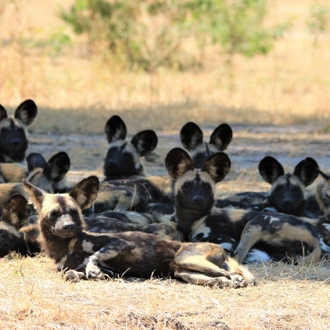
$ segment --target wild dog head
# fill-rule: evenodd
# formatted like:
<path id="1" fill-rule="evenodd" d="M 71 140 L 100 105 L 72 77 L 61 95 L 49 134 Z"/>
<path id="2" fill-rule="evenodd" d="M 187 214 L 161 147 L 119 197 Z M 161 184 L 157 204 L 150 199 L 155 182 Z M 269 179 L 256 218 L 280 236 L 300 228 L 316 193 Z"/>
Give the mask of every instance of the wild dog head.
<path id="1" fill-rule="evenodd" d="M 83 226 L 82 217 L 82 210 L 90 206 L 97 196 L 99 187 L 99 179 L 95 176 L 91 176 L 76 184 L 69 193 L 57 194 L 50 194 L 32 184 L 26 180 L 23 180 L 24 188 L 28 193 L 33 204 L 39 215 L 39 231 L 46 237 L 53 236 L 63 238 L 71 238 L 81 231 Z"/>
<path id="2" fill-rule="evenodd" d="M 209 143 L 203 141 L 203 133 L 199 126 L 193 122 L 189 122 L 183 126 L 180 132 L 180 136 L 181 142 L 183 147 L 188 150 L 191 156 L 195 168 L 202 168 L 205 160 L 211 155 L 215 153 L 220 151 L 224 151 L 228 146 L 232 139 L 233 133 L 231 127 L 227 124 L 222 124 L 215 128 L 213 132 L 210 137 Z"/>
<path id="3" fill-rule="evenodd" d="M 175 203 L 176 215 L 181 220 L 180 229 L 184 231 L 189 231 L 194 222 L 209 214 L 214 202 L 216 187 L 216 183 L 222 181 L 229 171 L 231 164 L 229 157 L 224 152 L 219 152 L 212 155 L 204 162 L 202 169 L 194 169 L 193 161 L 187 152 L 179 148 L 174 148 L 167 155 L 165 162 L 169 174 L 175 181 Z"/>
<path id="4" fill-rule="evenodd" d="M 25 153 L 28 147 L 28 137 L 27 126 L 32 123 L 37 114 L 37 107 L 33 100 L 26 100 L 19 105 L 15 112 L 14 116 L 8 116 L 6 111 L 4 107 L 0 104 L 0 162 L 22 162 L 25 157 Z"/>
<path id="5" fill-rule="evenodd" d="M 26 159 L 29 173 L 26 179 L 33 184 L 39 187 L 48 192 L 60 193 L 69 191 L 68 184 L 66 178 L 66 174 L 70 168 L 70 159 L 66 152 L 59 152 L 51 157 L 47 162 L 41 154 L 36 153 L 32 153 L 28 155 Z"/>
<path id="6" fill-rule="evenodd" d="M 28 204 L 26 199 L 21 195 L 14 195 L 8 200 L 3 209 L 2 214 L 2 218 L 0 222 L 0 258 L 12 251 L 20 252 L 24 254 L 27 252 L 27 246 L 24 240 L 23 235 L 20 230 L 26 223 L 30 213 L 30 208 Z"/>
<path id="7" fill-rule="evenodd" d="M 305 187 L 313 183 L 319 173 L 318 163 L 312 158 L 306 158 L 297 164 L 292 174 L 290 173 L 285 173 L 282 165 L 274 158 L 270 156 L 267 156 L 261 160 L 259 164 L 259 172 L 264 180 L 272 185 L 268 199 L 269 204 L 274 207 L 275 207 L 278 212 L 296 215 L 302 215 L 304 211 L 305 203 L 304 195 Z"/>
<path id="8" fill-rule="evenodd" d="M 149 154 L 156 148 L 158 141 L 156 133 L 152 130 L 144 130 L 134 135 L 130 141 L 126 140 L 127 131 L 126 126 L 122 119 L 118 116 L 112 116 L 105 125 L 105 132 L 107 140 L 109 143 L 109 147 L 106 154 L 104 162 L 104 174 L 107 178 L 116 179 L 125 178 L 136 175 L 145 175 L 143 165 L 140 158 Z"/>

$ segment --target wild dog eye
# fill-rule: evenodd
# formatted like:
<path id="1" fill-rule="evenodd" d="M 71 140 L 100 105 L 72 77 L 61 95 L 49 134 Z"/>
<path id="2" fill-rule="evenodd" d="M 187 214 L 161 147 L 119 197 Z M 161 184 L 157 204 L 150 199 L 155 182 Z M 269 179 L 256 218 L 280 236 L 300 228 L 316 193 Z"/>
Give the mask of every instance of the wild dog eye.
<path id="1" fill-rule="evenodd" d="M 185 182 L 183 186 L 186 190 L 187 189 L 190 188 L 191 184 L 190 182 Z"/>
<path id="2" fill-rule="evenodd" d="M 77 215 L 78 211 L 77 209 L 71 209 L 70 211 L 71 215 L 74 215 L 72 216 Z"/>
<path id="3" fill-rule="evenodd" d="M 58 212 L 55 210 L 51 210 L 49 213 L 49 217 L 52 218 L 58 217 L 57 216 Z"/>
<path id="4" fill-rule="evenodd" d="M 210 184 L 205 182 L 204 184 L 203 182 L 203 186 L 205 190 L 211 190 L 211 185 Z"/>

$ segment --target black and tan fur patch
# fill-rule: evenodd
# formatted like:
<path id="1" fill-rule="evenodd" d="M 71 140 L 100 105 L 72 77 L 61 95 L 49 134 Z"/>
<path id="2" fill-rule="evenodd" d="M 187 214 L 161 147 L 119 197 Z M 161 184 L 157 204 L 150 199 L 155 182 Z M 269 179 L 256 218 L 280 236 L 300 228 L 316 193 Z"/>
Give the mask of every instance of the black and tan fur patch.
<path id="1" fill-rule="evenodd" d="M 0 162 L 22 162 L 25 158 L 25 153 L 28 147 L 28 135 L 27 126 L 31 124 L 37 115 L 37 107 L 33 100 L 26 100 L 19 105 L 15 112 L 14 116 L 8 116 L 4 107 L 0 104 Z"/>
<path id="2" fill-rule="evenodd" d="M 240 287 L 255 283 L 252 274 L 232 259 L 227 259 L 222 248 L 218 246 L 205 243 L 200 245 L 175 241 L 166 240 L 156 235 L 140 232 L 128 232 L 100 234 L 86 232 L 83 228 L 82 210 L 90 205 L 96 197 L 99 185 L 98 177 L 90 177 L 79 182 L 68 194 L 48 194 L 24 180 L 25 188 L 28 192 L 33 203 L 39 214 L 39 227 L 42 247 L 50 258 L 55 261 L 59 270 L 66 270 L 66 278 L 73 280 L 84 278 L 102 279 L 106 274 L 111 275 L 147 277 L 173 275 L 188 282 L 199 284 Z"/>
<path id="3" fill-rule="evenodd" d="M 112 116 L 105 125 L 105 133 L 109 146 L 105 156 L 103 170 L 105 177 L 109 179 L 121 179 L 136 176 L 145 176 L 145 170 L 141 158 L 149 154 L 156 148 L 158 141 L 156 133 L 152 130 L 144 130 L 134 135 L 130 141 L 126 140 L 127 130 L 124 121 L 118 116 Z"/>
<path id="4" fill-rule="evenodd" d="M 231 127 L 227 124 L 222 124 L 215 128 L 211 135 L 208 143 L 203 141 L 203 133 L 199 126 L 193 122 L 189 122 L 181 128 L 180 135 L 180 139 L 183 147 L 188 150 L 193 161 L 194 168 L 202 168 L 204 162 L 208 157 L 217 152 L 226 150 L 228 146 L 232 140 L 233 134 Z"/>

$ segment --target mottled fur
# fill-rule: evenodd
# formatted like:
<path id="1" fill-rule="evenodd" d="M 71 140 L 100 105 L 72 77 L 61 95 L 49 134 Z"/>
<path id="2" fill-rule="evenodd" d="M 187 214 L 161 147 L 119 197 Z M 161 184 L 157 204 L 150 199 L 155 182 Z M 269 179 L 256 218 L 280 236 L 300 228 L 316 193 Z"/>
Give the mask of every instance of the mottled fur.
<path id="1" fill-rule="evenodd" d="M 211 135 L 208 143 L 203 141 L 203 133 L 199 126 L 193 122 L 189 122 L 181 128 L 180 135 L 180 139 L 183 147 L 188 150 L 192 158 L 195 168 L 202 168 L 205 160 L 210 156 L 215 153 L 220 151 L 224 151 L 228 146 L 232 140 L 233 134 L 231 127 L 227 124 L 222 124 L 215 128 Z"/>
<path id="2" fill-rule="evenodd" d="M 24 180 L 25 189 L 29 192 L 32 202 L 38 211 L 39 217 L 40 242 L 47 255 L 55 261 L 59 270 L 66 270 L 66 278 L 76 280 L 84 277 L 98 279 L 104 278 L 105 274 L 112 275 L 148 277 L 153 276 L 167 276 L 173 274 L 177 277 L 191 283 L 241 287 L 254 282 L 253 275 L 233 260 L 228 261 L 222 248 L 216 245 L 203 243 L 199 244 L 183 243 L 163 239 L 156 235 L 139 232 L 129 232 L 102 234 L 86 232 L 83 228 L 82 209 L 87 208 L 95 199 L 97 195 L 99 184 L 98 178 L 93 176 L 79 182 L 68 194 L 48 194 Z"/>
<path id="3" fill-rule="evenodd" d="M 26 100 L 19 105 L 15 112 L 14 116 L 8 116 L 4 107 L 0 104 L 0 162 L 12 163 L 13 162 L 22 162 L 25 158 L 25 153 L 28 147 L 28 135 L 27 126 L 31 124 L 37 115 L 37 107 L 33 100 Z"/>

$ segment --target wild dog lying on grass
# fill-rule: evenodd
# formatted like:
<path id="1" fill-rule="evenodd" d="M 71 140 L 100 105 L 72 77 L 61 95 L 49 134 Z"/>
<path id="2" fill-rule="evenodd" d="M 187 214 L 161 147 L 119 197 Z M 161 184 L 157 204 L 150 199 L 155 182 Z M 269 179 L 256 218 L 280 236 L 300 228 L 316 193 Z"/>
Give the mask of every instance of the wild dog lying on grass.
<path id="1" fill-rule="evenodd" d="M 233 134 L 231 127 L 227 124 L 222 124 L 215 128 L 210 137 L 209 143 L 203 141 L 203 133 L 199 126 L 193 122 L 189 122 L 181 128 L 180 135 L 180 139 L 183 147 L 188 150 L 190 154 L 194 164 L 194 168 L 202 168 L 204 162 L 208 157 L 214 153 L 225 150 L 231 142 Z"/>
<path id="2" fill-rule="evenodd" d="M 305 208 L 307 212 L 308 212 L 316 217 L 321 215 L 325 215 L 330 220 L 330 176 L 319 170 L 319 174 L 321 175 L 322 181 L 315 183 L 307 190 L 305 194 L 306 204 Z"/>
<path id="3" fill-rule="evenodd" d="M 50 158 L 48 162 L 39 154 L 35 153 L 30 154 L 27 158 L 27 166 L 29 174 L 27 175 L 26 179 L 36 185 L 49 192 L 58 192 L 67 191 L 67 187 L 66 174 L 70 167 L 70 160 L 68 156 L 65 152 L 59 152 Z M 0 184 L 0 209 L 10 197 L 16 194 L 20 194 L 24 196 L 27 196 L 22 183 L 7 183 L 3 184 Z M 7 166 L 14 165 L 16 164 L 1 164 Z"/>
<path id="4" fill-rule="evenodd" d="M 171 274 L 190 283 L 240 287 L 255 282 L 252 274 L 234 260 L 226 257 L 223 249 L 217 245 L 202 243 L 196 244 L 165 240 L 155 235 L 138 232 L 129 232 L 106 234 L 98 234 L 87 232 L 83 229 L 82 210 L 90 205 L 96 198 L 99 186 L 98 177 L 92 176 L 81 181 L 67 194 L 48 194 L 25 180 L 23 182 L 26 189 L 39 215 L 40 242 L 47 255 L 56 262 L 58 270 L 66 270 L 67 278 L 76 280 L 84 277 L 98 279 L 104 278 L 104 272 L 111 275 L 149 277 L 153 275 L 160 276 L 166 276 Z"/>
<path id="5" fill-rule="evenodd" d="M 152 130 L 144 130 L 134 135 L 130 141 L 126 141 L 127 130 L 124 121 L 118 116 L 112 116 L 105 125 L 105 132 L 107 140 L 110 143 L 104 160 L 104 174 L 107 179 L 121 179 L 136 176 L 144 176 L 145 172 L 144 167 L 141 161 L 141 157 L 148 155 L 156 148 L 158 141 L 156 133 Z"/>
<path id="6" fill-rule="evenodd" d="M 37 107 L 33 100 L 26 100 L 19 105 L 15 112 L 14 116 L 8 116 L 4 107 L 0 104 L 0 162 L 22 162 L 25 158 L 25 153 L 28 147 L 28 135 L 27 126 L 32 123 L 37 114 Z"/>
<path id="7" fill-rule="evenodd" d="M 21 195 L 14 195 L 8 200 L 3 209 L 1 218 L 0 223 L 0 258 L 6 255 L 10 252 L 18 252 L 24 255 L 31 255 L 39 250 L 37 243 L 32 240 L 26 239 L 24 235 L 21 231 L 21 228 L 27 225 L 29 214 L 30 216 L 30 207 L 28 204 L 26 199 Z"/>
<path id="8" fill-rule="evenodd" d="M 262 194 L 253 192 L 247 193 L 243 193 L 231 196 L 223 201 L 216 203 L 216 206 L 221 207 L 225 206 L 224 201 L 226 201 L 228 207 L 233 201 L 233 206 L 236 206 L 240 208 L 248 208 L 252 206 L 255 210 L 273 209 L 278 212 L 300 216 L 308 215 L 305 211 L 305 204 L 306 202 L 304 196 L 306 187 L 312 184 L 319 174 L 319 170 L 317 162 L 312 158 L 306 158 L 297 164 L 294 169 L 293 173 L 285 173 L 282 165 L 274 158 L 270 156 L 266 156 L 260 162 L 258 168 L 260 174 L 265 181 L 271 184 L 271 188 L 269 193 L 262 198 Z M 246 201 L 248 197 L 250 200 Z"/>
<path id="9" fill-rule="evenodd" d="M 242 233 L 240 241 L 235 252 L 238 262 L 244 262 L 247 255 L 251 248 L 254 247 L 266 252 L 272 260 L 288 260 L 292 262 L 299 260 L 306 264 L 311 264 L 319 261 L 322 253 L 329 255 L 330 251 L 330 223 L 329 219 L 323 218 L 316 219 L 300 218 L 290 215 L 277 213 L 269 214 L 261 213 L 247 223 Z"/>

